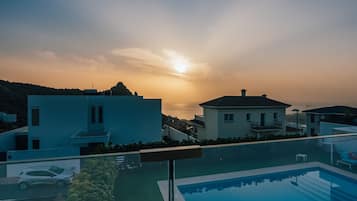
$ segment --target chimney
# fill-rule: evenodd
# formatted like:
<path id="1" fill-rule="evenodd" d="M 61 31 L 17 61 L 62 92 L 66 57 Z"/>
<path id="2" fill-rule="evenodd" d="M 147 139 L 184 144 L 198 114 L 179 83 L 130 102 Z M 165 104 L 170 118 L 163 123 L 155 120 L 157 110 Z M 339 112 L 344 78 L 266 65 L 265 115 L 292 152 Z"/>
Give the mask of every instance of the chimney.
<path id="1" fill-rule="evenodd" d="M 261 95 L 265 98 L 267 98 L 267 94 L 265 94 Z"/>
<path id="2" fill-rule="evenodd" d="M 242 89 L 241 92 L 241 96 L 244 97 L 246 96 L 246 89 Z"/>

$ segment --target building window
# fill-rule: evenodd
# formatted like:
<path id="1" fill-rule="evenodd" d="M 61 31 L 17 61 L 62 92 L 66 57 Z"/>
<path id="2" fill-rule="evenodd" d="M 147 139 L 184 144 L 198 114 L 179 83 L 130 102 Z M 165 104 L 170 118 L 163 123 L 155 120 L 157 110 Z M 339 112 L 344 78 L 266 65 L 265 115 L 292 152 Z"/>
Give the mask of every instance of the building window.
<path id="1" fill-rule="evenodd" d="M 39 108 L 32 108 L 31 114 L 32 122 L 32 126 L 39 126 L 40 122 L 40 113 Z"/>
<path id="2" fill-rule="evenodd" d="M 224 114 L 224 121 L 226 122 L 230 122 L 234 121 L 234 114 Z"/>
<path id="3" fill-rule="evenodd" d="M 103 123 L 103 108 L 104 107 L 100 106 L 98 108 L 98 121 L 99 123 Z"/>
<path id="4" fill-rule="evenodd" d="M 310 116 L 310 122 L 313 123 L 315 122 L 315 116 L 316 115 L 312 114 Z"/>
<path id="5" fill-rule="evenodd" d="M 264 127 L 265 125 L 265 113 L 261 113 L 260 118 L 260 126 Z"/>
<path id="6" fill-rule="evenodd" d="M 91 108 L 91 121 L 93 125 L 96 121 L 96 108 L 97 107 L 93 106 Z"/>
<path id="7" fill-rule="evenodd" d="M 246 120 L 249 121 L 251 120 L 251 115 L 252 114 L 248 113 L 246 115 Z"/>
<path id="8" fill-rule="evenodd" d="M 273 115 L 274 120 L 277 120 L 278 118 L 278 113 L 275 112 Z"/>
<path id="9" fill-rule="evenodd" d="M 316 129 L 312 128 L 310 130 L 311 135 L 315 135 L 315 130 Z"/>
<path id="10" fill-rule="evenodd" d="M 40 149 L 40 140 L 38 139 L 34 139 L 36 140 L 32 140 L 32 149 Z"/>

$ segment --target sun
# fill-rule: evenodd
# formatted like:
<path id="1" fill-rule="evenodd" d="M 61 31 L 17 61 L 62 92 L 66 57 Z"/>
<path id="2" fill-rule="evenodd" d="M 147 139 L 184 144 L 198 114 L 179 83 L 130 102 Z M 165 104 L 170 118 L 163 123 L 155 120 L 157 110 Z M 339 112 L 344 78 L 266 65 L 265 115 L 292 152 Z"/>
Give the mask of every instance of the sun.
<path id="1" fill-rule="evenodd" d="M 181 55 L 180 55 L 174 51 L 167 51 L 166 53 L 168 57 L 168 60 L 170 64 L 175 71 L 180 74 L 183 74 L 187 72 L 190 66 L 190 62 L 184 57 Z"/>
<path id="2" fill-rule="evenodd" d="M 189 64 L 187 60 L 183 58 L 173 58 L 171 62 L 174 68 L 177 72 L 182 74 L 187 72 L 187 71 Z"/>

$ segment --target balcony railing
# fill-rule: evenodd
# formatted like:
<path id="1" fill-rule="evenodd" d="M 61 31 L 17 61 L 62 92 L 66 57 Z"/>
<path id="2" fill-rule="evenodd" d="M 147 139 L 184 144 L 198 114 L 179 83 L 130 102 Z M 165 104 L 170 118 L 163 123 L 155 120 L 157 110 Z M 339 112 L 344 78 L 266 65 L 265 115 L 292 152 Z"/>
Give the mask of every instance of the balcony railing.
<path id="1" fill-rule="evenodd" d="M 0 200 L 48 200 L 79 201 L 90 200 L 107 201 L 111 200 L 124 201 L 166 201 L 170 198 L 177 201 L 192 200 L 203 200 L 207 197 L 220 199 L 225 192 L 230 192 L 225 196 L 234 196 L 238 195 L 246 201 L 257 200 L 261 197 L 276 196 L 276 200 L 289 200 L 290 193 L 294 196 L 307 196 L 305 200 L 332 200 L 356 200 L 357 196 L 354 185 L 357 181 L 357 164 L 353 158 L 357 148 L 357 134 L 342 134 L 344 135 L 325 136 L 234 144 L 186 147 L 178 147 L 166 149 L 147 150 L 138 152 L 120 153 L 24 161 L 0 162 Z M 48 171 L 61 176 L 38 177 L 27 174 L 32 171 Z M 193 154 L 189 153 L 191 149 L 201 151 Z M 327 171 L 318 173 L 322 168 Z M 309 169 L 316 172 L 306 173 Z M 273 186 L 282 184 L 278 189 Z M 170 159 L 176 162 L 169 163 Z M 281 188 L 289 188 L 289 191 Z"/>
<path id="2" fill-rule="evenodd" d="M 110 140 L 111 132 L 109 131 L 104 130 L 100 130 L 86 131 L 83 130 L 75 132 L 75 134 L 71 136 L 71 140 L 72 144 L 80 144 L 97 143 L 101 143 L 108 144 Z"/>
<path id="3" fill-rule="evenodd" d="M 252 131 L 258 132 L 271 131 L 277 131 L 282 129 L 283 127 L 283 123 L 279 121 L 275 121 L 272 123 L 265 123 L 263 126 L 261 123 L 257 122 L 252 122 L 250 123 Z"/>

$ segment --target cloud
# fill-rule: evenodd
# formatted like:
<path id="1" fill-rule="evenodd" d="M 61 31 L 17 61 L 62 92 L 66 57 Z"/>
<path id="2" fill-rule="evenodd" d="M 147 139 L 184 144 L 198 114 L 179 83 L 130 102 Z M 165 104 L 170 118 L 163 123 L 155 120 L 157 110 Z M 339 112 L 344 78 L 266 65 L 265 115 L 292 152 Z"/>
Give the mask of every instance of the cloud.
<path id="1" fill-rule="evenodd" d="M 160 55 L 153 52 L 149 50 L 140 48 L 125 48 L 121 49 L 114 49 L 111 51 L 112 55 L 117 56 L 124 58 L 126 62 L 132 65 L 134 65 L 138 67 L 153 68 L 165 68 L 165 58 L 164 58 Z"/>
<path id="2" fill-rule="evenodd" d="M 162 74 L 170 76 L 178 77 L 190 80 L 199 79 L 207 76 L 207 73 L 209 73 L 211 68 L 208 64 L 195 62 L 188 57 L 181 54 L 174 50 L 170 49 L 163 49 L 159 52 L 155 52 L 151 50 L 143 48 L 119 48 L 111 50 L 112 55 L 121 57 L 126 64 L 139 69 L 149 72 L 157 74 Z M 173 63 L 175 59 L 178 60 L 183 60 L 188 63 L 187 72 L 181 74 L 175 71 L 175 67 Z"/>
<path id="3" fill-rule="evenodd" d="M 39 57 L 47 59 L 57 59 L 57 55 L 54 51 L 46 50 L 42 50 L 40 51 L 35 51 L 35 54 Z"/>

